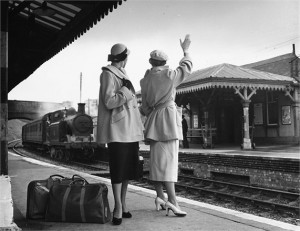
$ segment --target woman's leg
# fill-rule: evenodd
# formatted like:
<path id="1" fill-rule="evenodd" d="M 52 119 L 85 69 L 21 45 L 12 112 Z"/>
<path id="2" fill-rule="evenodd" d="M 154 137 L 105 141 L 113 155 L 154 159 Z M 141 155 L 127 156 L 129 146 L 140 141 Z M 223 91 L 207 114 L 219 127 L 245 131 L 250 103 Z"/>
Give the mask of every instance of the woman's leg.
<path id="1" fill-rule="evenodd" d="M 178 208 L 179 208 L 179 205 L 176 199 L 175 187 L 175 183 L 173 182 L 165 182 L 166 189 L 168 196 L 168 201 L 170 202 Z"/>
<path id="2" fill-rule="evenodd" d="M 166 188 L 168 195 L 168 202 L 166 203 L 167 215 L 168 216 L 170 208 L 176 216 L 183 217 L 187 215 L 187 213 L 181 210 L 176 198 L 175 189 L 175 183 L 173 182 L 165 182 Z"/>
<path id="3" fill-rule="evenodd" d="M 165 200 L 165 195 L 163 191 L 163 186 L 162 182 L 156 181 L 155 180 L 154 185 L 157 195 L 157 197 L 159 197 L 164 200 Z"/>
<path id="4" fill-rule="evenodd" d="M 112 184 L 112 187 L 114 199 L 115 206 L 114 204 L 114 211 L 113 216 L 116 218 L 122 218 L 122 204 L 121 195 L 122 187 L 122 183 L 114 183 L 116 184 Z"/>
<path id="5" fill-rule="evenodd" d="M 126 202 L 126 195 L 128 186 L 128 182 L 130 181 L 127 180 L 122 182 L 121 192 L 121 196 L 122 212 L 128 213 L 126 212 L 128 212 Z"/>

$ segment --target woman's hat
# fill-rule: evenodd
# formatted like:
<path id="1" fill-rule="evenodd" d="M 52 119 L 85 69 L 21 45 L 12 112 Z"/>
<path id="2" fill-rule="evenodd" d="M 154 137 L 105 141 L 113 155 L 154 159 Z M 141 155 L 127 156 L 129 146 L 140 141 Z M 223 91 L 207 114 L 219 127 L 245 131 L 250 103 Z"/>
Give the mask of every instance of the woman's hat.
<path id="1" fill-rule="evenodd" d="M 159 50 L 155 50 L 151 52 L 150 55 L 151 59 L 162 61 L 167 61 L 168 59 L 168 57 L 163 51 Z"/>
<path id="2" fill-rule="evenodd" d="M 108 61 L 119 62 L 125 60 L 130 53 L 130 52 L 124 44 L 119 43 L 114 45 L 113 45 L 111 49 L 111 54 L 108 55 Z"/>

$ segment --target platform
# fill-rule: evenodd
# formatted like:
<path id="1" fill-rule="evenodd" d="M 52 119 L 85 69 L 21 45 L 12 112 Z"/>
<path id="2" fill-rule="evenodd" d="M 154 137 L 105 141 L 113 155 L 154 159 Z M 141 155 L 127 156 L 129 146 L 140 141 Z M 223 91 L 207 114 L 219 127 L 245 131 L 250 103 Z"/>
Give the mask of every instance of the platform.
<path id="1" fill-rule="evenodd" d="M 255 149 L 247 150 L 242 150 L 239 146 L 235 145 L 217 145 L 213 148 L 209 148 L 203 149 L 201 144 L 196 144 L 190 143 L 188 149 L 184 148 L 179 148 L 179 153 L 189 153 L 193 154 L 194 153 L 211 154 L 237 155 L 250 156 L 256 156 L 274 158 L 281 158 L 300 159 L 300 144 L 290 145 L 258 145 Z M 150 150 L 150 145 L 145 145 L 142 141 L 140 144 L 140 150 Z"/>
<path id="2" fill-rule="evenodd" d="M 70 177 L 74 174 L 79 174 L 86 178 L 89 182 L 102 182 L 107 184 L 109 192 L 109 203 L 112 211 L 113 207 L 113 198 L 110 180 L 103 178 L 90 175 L 73 170 L 45 163 L 28 158 L 21 157 L 15 154 L 9 153 L 9 175 L 11 179 L 11 183 L 14 213 L 14 221 L 20 229 L 25 230 L 144 230 L 142 231 L 151 230 L 198 230 L 211 231 L 218 230 L 243 231 L 270 230 L 274 231 L 285 230 L 299 230 L 299 226 L 292 225 L 231 210 L 187 199 L 178 197 L 179 203 L 183 210 L 189 214 L 185 217 L 181 218 L 174 215 L 166 216 L 164 211 L 156 211 L 154 203 L 155 195 L 154 191 L 130 185 L 127 194 L 127 205 L 134 218 L 128 219 L 123 219 L 121 226 L 113 226 L 110 222 L 105 224 L 77 223 L 66 223 L 46 222 L 42 220 L 26 220 L 26 208 L 27 186 L 30 181 L 35 180 L 48 178 L 51 174 L 59 174 Z"/>

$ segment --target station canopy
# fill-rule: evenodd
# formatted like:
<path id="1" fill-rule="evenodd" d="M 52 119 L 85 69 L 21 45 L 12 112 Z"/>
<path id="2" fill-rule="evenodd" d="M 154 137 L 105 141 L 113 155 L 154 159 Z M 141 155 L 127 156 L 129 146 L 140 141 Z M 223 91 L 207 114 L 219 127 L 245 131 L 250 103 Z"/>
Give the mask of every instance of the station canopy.
<path id="1" fill-rule="evenodd" d="M 50 1 L 36 0 L 32 1 L 22 0 L 10 0 L 8 4 L 9 9 L 8 14 L 8 92 L 32 74 L 36 69 L 78 38 L 85 33 L 102 19 L 115 9 L 122 4 L 122 1 Z"/>
<path id="2" fill-rule="evenodd" d="M 248 87 L 248 88 L 270 90 L 283 90 L 292 89 L 294 84 L 298 82 L 294 78 L 262 71 L 257 70 L 250 68 L 245 68 L 225 63 L 223 64 L 217 65 L 206 68 L 193 72 L 189 78 L 177 87 L 177 94 L 181 94 L 212 88 L 236 88 L 238 89 Z"/>

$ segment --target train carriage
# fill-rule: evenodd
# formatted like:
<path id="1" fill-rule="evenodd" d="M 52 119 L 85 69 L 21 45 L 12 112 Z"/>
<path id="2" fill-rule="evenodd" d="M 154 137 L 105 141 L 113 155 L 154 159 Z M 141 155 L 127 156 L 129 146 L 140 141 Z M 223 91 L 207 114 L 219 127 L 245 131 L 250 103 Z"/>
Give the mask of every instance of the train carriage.
<path id="1" fill-rule="evenodd" d="M 43 118 L 40 118 L 24 125 L 22 128 L 22 135 L 23 145 L 27 146 L 30 145 L 34 144 L 37 145 L 42 145 L 45 139 L 45 121 L 43 121 Z"/>
<path id="2" fill-rule="evenodd" d="M 93 121 L 91 116 L 85 114 L 84 104 L 80 103 L 78 106 L 78 112 L 73 108 L 59 110 L 48 113 L 41 118 L 27 124 L 22 127 L 22 137 L 24 146 L 37 146 L 45 150 L 53 158 L 64 159 L 69 160 L 75 158 L 85 158 L 90 159 L 94 158 L 95 150 L 98 146 L 96 142 L 94 142 L 93 131 Z"/>

